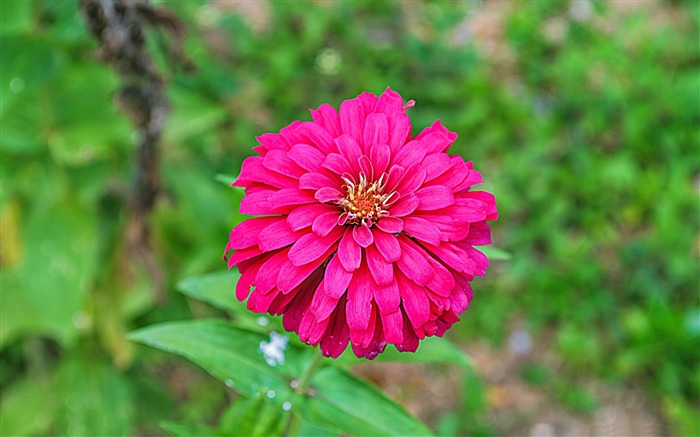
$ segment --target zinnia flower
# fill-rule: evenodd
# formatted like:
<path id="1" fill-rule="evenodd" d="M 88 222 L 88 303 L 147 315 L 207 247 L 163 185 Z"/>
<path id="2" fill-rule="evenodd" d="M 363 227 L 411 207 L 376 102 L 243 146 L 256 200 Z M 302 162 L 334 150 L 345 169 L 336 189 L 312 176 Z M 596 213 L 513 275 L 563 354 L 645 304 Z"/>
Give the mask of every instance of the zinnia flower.
<path id="1" fill-rule="evenodd" d="M 324 356 L 338 357 L 346 348 L 349 341 L 356 356 L 373 359 L 391 342 L 401 351 L 415 351 L 424 337 L 443 334 L 460 316 L 473 296 L 470 284 L 475 275 L 484 275 L 489 259 L 473 246 L 491 244 L 488 221 L 498 218 L 494 197 L 487 192 L 470 190 L 472 186 L 482 182 L 481 174 L 459 156 L 446 153 L 458 135 L 445 129 L 439 120 L 413 138 L 407 111 L 415 102 L 403 103 L 402 96 L 388 88 L 381 96 L 365 93 L 341 103 L 339 112 L 326 103 L 311 111 L 313 122 L 295 121 L 278 133 L 258 136 L 257 155 L 244 160 L 241 173 L 233 185 L 246 188 L 239 212 L 258 217 L 245 220 L 231 231 L 224 258 L 241 272 L 235 294 L 252 312 L 283 315 L 283 328 L 297 333 L 303 342 L 320 347 Z"/>

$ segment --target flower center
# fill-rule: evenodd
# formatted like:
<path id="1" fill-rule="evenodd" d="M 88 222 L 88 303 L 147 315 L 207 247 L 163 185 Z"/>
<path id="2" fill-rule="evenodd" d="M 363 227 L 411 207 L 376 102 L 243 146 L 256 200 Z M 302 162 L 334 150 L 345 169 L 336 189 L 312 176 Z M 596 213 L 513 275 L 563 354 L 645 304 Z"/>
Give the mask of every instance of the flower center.
<path id="1" fill-rule="evenodd" d="M 384 194 L 384 190 L 386 183 L 384 173 L 378 181 L 369 182 L 364 173 L 360 173 L 359 178 L 359 182 L 356 183 L 352 178 L 343 176 L 345 196 L 337 201 L 338 205 L 342 207 L 344 211 L 340 218 L 341 224 L 363 224 L 369 227 L 381 217 L 389 215 L 387 208 L 387 204 L 395 193 Z"/>

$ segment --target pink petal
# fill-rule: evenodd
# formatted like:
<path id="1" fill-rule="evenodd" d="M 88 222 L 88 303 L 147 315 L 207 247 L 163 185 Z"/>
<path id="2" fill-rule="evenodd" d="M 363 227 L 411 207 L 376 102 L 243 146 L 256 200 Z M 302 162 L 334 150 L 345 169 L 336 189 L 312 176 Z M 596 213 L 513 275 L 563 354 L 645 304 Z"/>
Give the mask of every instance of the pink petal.
<path id="1" fill-rule="evenodd" d="M 407 237 L 402 235 L 398 238 L 401 249 L 401 257 L 396 263 L 403 273 L 409 278 L 421 286 L 425 286 L 434 277 L 434 272 L 426 258 L 427 254 Z"/>
<path id="2" fill-rule="evenodd" d="M 336 150 L 334 145 L 333 136 L 319 124 L 311 122 L 303 122 L 296 131 L 308 137 L 313 145 L 317 146 L 319 150 L 325 154 L 333 152 Z"/>
<path id="3" fill-rule="evenodd" d="M 352 168 L 352 173 L 356 174 L 360 172 L 359 159 L 363 153 L 358 143 L 348 134 L 343 134 L 335 140 L 337 147 L 341 154 L 346 160 Z"/>
<path id="4" fill-rule="evenodd" d="M 405 144 L 411 136 L 411 124 L 409 118 L 406 114 L 401 113 L 396 115 L 390 119 L 389 128 L 390 135 L 388 144 L 393 154 L 400 150 L 401 146 Z"/>
<path id="5" fill-rule="evenodd" d="M 318 288 L 314 294 L 310 308 L 310 312 L 314 315 L 315 319 L 320 321 L 327 319 L 337 306 L 339 298 L 333 297 L 323 291 L 328 286 L 324 285 L 328 278 L 324 278 L 320 283 Z"/>
<path id="6" fill-rule="evenodd" d="M 275 291 L 265 294 L 255 291 L 253 291 L 247 301 L 246 306 L 251 311 L 258 313 L 263 313 L 267 312 L 269 308 L 272 303 L 277 297 L 279 293 Z"/>
<path id="7" fill-rule="evenodd" d="M 310 189 L 317 190 L 328 187 L 336 189 L 340 187 L 339 183 L 322 174 L 318 173 L 306 173 L 300 177 L 298 185 L 300 189 Z"/>
<path id="8" fill-rule="evenodd" d="M 402 344 L 395 344 L 398 351 L 405 352 L 415 352 L 419 345 L 419 340 L 411 326 L 408 318 L 404 317 L 403 340 Z"/>
<path id="9" fill-rule="evenodd" d="M 359 346 L 362 348 L 367 348 L 375 337 L 378 330 L 381 334 L 380 327 L 377 323 L 377 314 L 376 307 L 370 304 L 368 309 L 366 311 L 368 320 L 365 327 L 354 329 L 352 324 L 350 324 L 350 319 L 351 317 L 349 312 L 347 312 L 348 322 L 350 329 L 350 340 L 356 355 L 364 356 L 364 352 L 359 354 L 355 347 Z"/>
<path id="10" fill-rule="evenodd" d="M 333 203 L 342 198 L 345 197 L 341 192 L 334 188 L 329 187 L 325 187 L 316 191 L 315 195 L 315 199 L 323 203 Z"/>
<path id="11" fill-rule="evenodd" d="M 315 203 L 317 204 L 311 204 L 299 206 L 289 213 L 286 220 L 291 229 L 295 231 L 311 226 L 316 217 L 325 213 L 338 210 L 336 206 Z"/>
<path id="12" fill-rule="evenodd" d="M 347 227 L 342 238 L 341 238 L 338 249 L 338 259 L 347 271 L 351 272 L 359 268 L 362 257 L 361 248 L 355 241 L 353 237 L 353 227 Z"/>
<path id="13" fill-rule="evenodd" d="M 455 198 L 451 191 L 448 187 L 440 185 L 431 186 L 422 188 L 415 193 L 420 201 L 419 209 L 424 210 L 435 210 L 455 204 Z"/>
<path id="14" fill-rule="evenodd" d="M 305 135 L 304 135 L 298 130 L 302 123 L 301 121 L 296 120 L 280 130 L 280 134 L 287 144 L 286 150 L 289 150 L 293 144 L 306 143 L 307 139 Z"/>
<path id="15" fill-rule="evenodd" d="M 293 243 L 303 236 L 304 232 L 294 232 L 283 218 L 279 218 L 279 219 L 262 230 L 257 237 L 259 248 L 266 252 L 281 248 L 289 245 Z"/>
<path id="16" fill-rule="evenodd" d="M 257 274 L 257 272 L 260 268 L 262 264 L 260 263 L 256 263 L 242 273 L 236 284 L 236 298 L 241 302 L 247 298 L 251 291 L 251 287 Z"/>
<path id="17" fill-rule="evenodd" d="M 363 137 L 365 148 L 365 153 L 368 154 L 372 147 L 376 145 L 385 145 L 388 141 L 388 122 L 386 116 L 381 113 L 372 113 L 367 116 Z"/>
<path id="18" fill-rule="evenodd" d="M 403 341 L 403 319 L 401 311 L 397 309 L 397 310 L 391 313 L 381 313 L 381 318 L 385 336 L 386 342 L 393 344 L 401 344 Z"/>
<path id="19" fill-rule="evenodd" d="M 252 218 L 244 221 L 233 228 L 230 234 L 229 239 L 231 249 L 243 249 L 258 244 L 258 235 L 261 230 L 273 223 L 282 220 L 280 217 L 262 217 L 258 218 Z"/>
<path id="20" fill-rule="evenodd" d="M 420 163 L 426 155 L 427 151 L 421 142 L 417 141 L 411 141 L 398 150 L 395 155 L 392 162 L 393 165 L 398 165 L 406 168 L 415 163 Z"/>
<path id="21" fill-rule="evenodd" d="M 395 217 L 383 217 L 378 220 L 375 225 L 384 232 L 393 234 L 401 232 L 403 229 L 403 220 Z"/>
<path id="22" fill-rule="evenodd" d="M 321 171 L 323 162 L 325 159 L 325 154 L 321 152 L 318 148 L 305 144 L 297 144 L 292 147 L 288 153 L 289 158 L 293 161 L 300 167 L 308 171 L 317 173 Z"/>
<path id="23" fill-rule="evenodd" d="M 441 244 L 437 246 L 430 245 L 426 245 L 427 250 L 435 254 L 439 259 L 450 267 L 458 271 L 473 274 L 474 264 L 469 258 L 466 252 L 454 244 L 447 242 L 441 242 Z"/>
<path id="24" fill-rule="evenodd" d="M 388 116 L 391 115 L 402 112 L 403 100 L 401 96 L 396 92 L 387 87 L 387 88 L 379 97 L 375 107 L 375 112 L 382 112 Z"/>
<path id="25" fill-rule="evenodd" d="M 348 325 L 351 330 L 362 330 L 368 327 L 372 310 L 369 272 L 364 264 L 353 273 L 353 277 L 348 287 L 346 313 Z"/>
<path id="26" fill-rule="evenodd" d="M 279 150 L 270 150 L 264 158 L 262 163 L 265 168 L 297 180 L 301 175 L 305 173 L 304 169 L 300 167 L 289 157 L 287 152 Z"/>
<path id="27" fill-rule="evenodd" d="M 331 248 L 335 245 L 342 236 L 342 227 L 336 227 L 326 236 L 320 237 L 312 233 L 302 236 L 291 248 L 289 252 L 289 258 L 295 266 L 300 266 L 315 261 L 321 257 Z"/>
<path id="28" fill-rule="evenodd" d="M 368 267 L 374 279 L 378 285 L 385 285 L 390 283 L 393 279 L 393 264 L 386 261 L 379 252 L 375 245 L 371 245 L 365 249 L 366 253 Z"/>
<path id="29" fill-rule="evenodd" d="M 390 150 L 387 145 L 382 143 L 383 144 L 375 144 L 370 147 L 370 156 L 376 175 L 380 175 L 385 172 L 388 166 L 390 159 Z"/>
<path id="30" fill-rule="evenodd" d="M 360 225 L 358 226 L 353 226 L 352 233 L 353 233 L 353 237 L 355 241 L 359 245 L 365 248 L 371 244 L 373 240 L 372 234 L 368 227 L 364 225 Z"/>
<path id="31" fill-rule="evenodd" d="M 386 261 L 390 263 L 399 260 L 401 253 L 399 243 L 394 235 L 385 232 L 379 229 L 372 229 L 374 244 Z"/>
<path id="32" fill-rule="evenodd" d="M 426 171 L 421 168 L 419 164 L 415 163 L 408 168 L 405 175 L 403 179 L 396 189 L 396 190 L 402 194 L 402 196 L 406 196 L 407 194 L 415 192 L 423 183 L 426 177 Z"/>
<path id="33" fill-rule="evenodd" d="M 331 297 L 337 299 L 341 297 L 346 292 L 353 274 L 345 269 L 341 264 L 337 254 L 331 258 L 326 268 L 325 275 L 325 293 Z"/>
<path id="34" fill-rule="evenodd" d="M 427 285 L 429 289 L 430 289 L 440 296 L 446 297 L 449 295 L 455 284 L 455 279 L 448 269 L 443 266 L 440 262 L 433 259 L 430 256 L 428 259 L 435 274 L 432 280 Z"/>
<path id="35" fill-rule="evenodd" d="M 276 253 L 270 257 L 262 264 L 257 273 L 254 281 L 255 289 L 258 293 L 266 294 L 272 290 L 275 286 L 278 272 L 287 260 L 287 256 L 288 250 L 286 249 Z"/>
<path id="36" fill-rule="evenodd" d="M 428 182 L 445 173 L 452 165 L 451 161 L 448 155 L 444 153 L 435 153 L 425 157 L 421 165 L 426 171 L 426 177 L 425 181 Z"/>
<path id="37" fill-rule="evenodd" d="M 343 132 L 350 135 L 356 142 L 361 143 L 364 129 L 364 111 L 362 107 L 362 103 L 357 99 L 343 101 L 340 106 L 340 120 Z"/>
<path id="38" fill-rule="evenodd" d="M 397 283 L 393 277 L 392 277 L 389 283 L 383 285 L 375 284 L 372 288 L 374 301 L 376 302 L 381 314 L 386 314 L 398 311 L 401 301 L 399 289 Z"/>
<path id="39" fill-rule="evenodd" d="M 313 223 L 312 228 L 313 233 L 320 237 L 323 237 L 327 235 L 336 227 L 338 227 L 338 220 L 339 212 L 337 211 L 335 212 L 331 212 L 320 215 L 315 219 Z"/>
<path id="40" fill-rule="evenodd" d="M 375 180 L 375 173 L 373 165 L 368 156 L 363 155 L 358 159 L 359 167 L 360 171 L 364 173 L 371 180 Z"/>
<path id="41" fill-rule="evenodd" d="M 266 133 L 255 138 L 268 151 L 277 149 L 280 150 L 288 150 L 289 146 L 282 136 L 278 134 Z"/>
<path id="42" fill-rule="evenodd" d="M 431 222 L 422 218 L 414 217 L 406 217 L 403 219 L 404 225 L 404 231 L 418 239 L 437 246 L 441 240 L 441 234 L 439 229 Z"/>
<path id="43" fill-rule="evenodd" d="M 488 258 L 480 251 L 472 247 L 467 246 L 463 249 L 468 253 L 470 259 L 476 264 L 474 274 L 481 276 L 483 276 L 489 264 Z"/>
<path id="44" fill-rule="evenodd" d="M 430 303 L 425 291 L 420 287 L 403 275 L 397 274 L 397 282 L 402 300 L 402 305 L 413 327 L 419 327 L 429 320 L 430 314 Z"/>
<path id="45" fill-rule="evenodd" d="M 440 133 L 447 137 L 451 144 L 459 136 L 455 133 L 450 131 L 443 126 L 440 120 L 436 120 L 432 125 L 426 128 L 415 137 L 415 138 L 419 140 L 423 140 L 427 136 L 432 133 Z M 443 153 L 447 150 L 442 150 Z"/>
<path id="46" fill-rule="evenodd" d="M 248 194 L 241 200 L 239 210 L 241 214 L 254 215 L 271 215 L 275 213 L 271 206 L 270 199 L 277 191 L 271 190 L 264 190 Z"/>
<path id="47" fill-rule="evenodd" d="M 323 167 L 338 175 L 342 175 L 346 173 L 353 173 L 353 168 L 346 158 L 340 154 L 336 153 L 331 153 L 326 156 L 323 165 Z"/>
<path id="48" fill-rule="evenodd" d="M 301 341 L 311 345 L 316 346 L 322 338 L 329 323 L 328 316 L 324 319 L 318 319 L 312 311 L 308 311 L 303 314 L 302 319 L 299 325 L 298 333 Z"/>
<path id="49" fill-rule="evenodd" d="M 332 252 L 332 250 L 328 250 L 325 254 L 314 261 L 300 266 L 296 266 L 289 260 L 282 266 L 277 277 L 277 287 L 285 294 L 289 293 L 303 282 L 319 267 Z"/>
<path id="50" fill-rule="evenodd" d="M 436 153 L 441 152 L 446 152 L 454 141 L 451 140 L 441 132 L 432 132 L 419 139 L 421 143 L 422 143 L 428 154 Z"/>
<path id="51" fill-rule="evenodd" d="M 316 203 L 316 199 L 307 191 L 296 188 L 286 188 L 278 191 L 271 196 L 269 201 L 271 207 L 274 211 L 278 211 L 282 208 L 289 206 Z"/>
<path id="52" fill-rule="evenodd" d="M 392 165 L 389 170 L 386 187 L 385 188 L 385 192 L 390 192 L 394 191 L 403 178 L 405 173 L 405 168 L 397 165 Z"/>
<path id="53" fill-rule="evenodd" d="M 278 188 L 287 188 L 296 186 L 297 183 L 295 179 L 278 173 L 268 169 L 263 166 L 263 157 L 259 156 L 252 156 L 245 159 L 242 165 L 241 172 L 239 176 L 232 186 L 245 187 L 254 182 L 260 182 Z"/>
<path id="54" fill-rule="evenodd" d="M 390 211 L 391 216 L 396 217 L 402 217 L 411 214 L 419 206 L 420 202 L 418 197 L 413 193 L 411 193 L 406 196 L 402 196 L 395 204 L 390 207 Z"/>
<path id="55" fill-rule="evenodd" d="M 336 358 L 341 355 L 346 348 L 349 341 L 349 329 L 346 320 L 345 312 L 346 302 L 344 297 L 339 302 L 335 312 L 329 318 L 329 324 L 323 337 L 320 343 L 321 351 L 324 356 Z"/>
<path id="56" fill-rule="evenodd" d="M 330 105 L 326 104 L 321 104 L 317 110 L 310 110 L 311 114 L 314 121 L 328 131 L 333 138 L 339 136 L 342 132 L 339 115 L 335 109 Z"/>
<path id="57" fill-rule="evenodd" d="M 473 191 L 471 192 L 463 193 L 463 196 L 469 198 L 481 201 L 486 205 L 485 210 L 486 220 L 496 220 L 498 217 L 498 213 L 497 211 L 495 197 L 490 193 L 482 191 Z"/>
<path id="58" fill-rule="evenodd" d="M 467 237 L 465 241 L 471 245 L 479 246 L 482 245 L 488 245 L 492 243 L 491 236 L 490 228 L 488 224 L 484 221 L 480 222 L 474 223 L 468 228 L 469 232 Z"/>

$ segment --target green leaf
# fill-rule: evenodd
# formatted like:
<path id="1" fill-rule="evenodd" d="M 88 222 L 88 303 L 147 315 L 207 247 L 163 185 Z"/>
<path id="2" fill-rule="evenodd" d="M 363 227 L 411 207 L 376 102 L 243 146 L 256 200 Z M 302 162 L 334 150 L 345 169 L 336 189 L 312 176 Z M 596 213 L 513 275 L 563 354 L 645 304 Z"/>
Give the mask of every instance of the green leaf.
<path id="1" fill-rule="evenodd" d="M 110 365 L 84 357 L 72 357 L 63 363 L 62 368 L 58 371 L 59 391 L 62 402 L 59 420 L 60 435 L 130 435 L 133 417 L 133 400 L 129 389 L 128 382 L 123 375 Z"/>
<path id="2" fill-rule="evenodd" d="M 235 287 L 240 275 L 236 269 L 232 271 L 223 271 L 200 276 L 186 278 L 179 282 L 177 286 L 178 290 L 187 296 L 207 303 L 217 308 L 227 311 L 235 316 L 236 325 L 243 328 L 264 333 L 270 332 L 270 328 L 281 327 L 279 319 L 263 315 L 256 314 L 248 310 L 244 303 L 238 301 L 235 296 Z"/>
<path id="3" fill-rule="evenodd" d="M 131 334 L 129 339 L 160 349 L 186 357 L 220 380 L 243 395 L 253 397 L 261 390 L 271 391 L 276 401 L 281 404 L 292 399 L 293 393 L 290 387 L 291 380 L 301 373 L 303 364 L 306 358 L 303 350 L 290 344 L 284 351 L 284 362 L 278 362 L 273 365 L 268 364 L 261 350 L 261 342 L 271 342 L 270 336 L 237 327 L 220 320 L 199 320 L 183 322 L 167 323 L 141 329 Z"/>
<path id="4" fill-rule="evenodd" d="M 512 255 L 508 252 L 502 249 L 492 246 L 480 246 L 476 248 L 482 252 L 492 261 L 507 261 L 511 259 Z"/>
<path id="5" fill-rule="evenodd" d="M 56 414 L 57 400 L 53 393 L 52 387 L 37 380 L 34 375 L 21 380 L 3 389 L 0 405 L 0 435 L 7 436 L 32 435 L 46 435 Z"/>
<path id="6" fill-rule="evenodd" d="M 290 414 L 277 404 L 271 402 L 266 392 L 261 391 L 255 396 L 251 398 L 239 398 L 223 415 L 220 424 L 220 433 L 227 436 L 238 437 L 253 437 L 275 435 L 280 435 L 284 425 L 284 418 Z"/>
<path id="7" fill-rule="evenodd" d="M 208 428 L 204 428 L 198 427 L 197 428 L 186 425 L 167 421 L 160 422 L 161 429 L 162 428 L 172 436 L 181 437 L 209 437 L 217 435 L 216 431 Z"/>
<path id="8" fill-rule="evenodd" d="M 467 368 L 471 367 L 471 362 L 468 356 L 453 343 L 446 339 L 441 337 L 428 337 L 421 341 L 420 345 L 415 353 L 399 352 L 393 345 L 377 357 L 376 362 L 390 361 L 407 362 L 440 363 L 455 364 Z"/>
<path id="9" fill-rule="evenodd" d="M 199 276 L 186 278 L 180 281 L 177 285 L 178 290 L 189 297 L 208 303 L 217 308 L 236 313 L 241 312 L 241 309 L 245 311 L 245 307 L 235 299 L 235 286 L 241 274 L 236 270 L 232 271 L 225 271 Z"/>
<path id="10" fill-rule="evenodd" d="M 342 369 L 328 366 L 316 373 L 312 380 L 313 396 L 305 400 L 301 408 L 295 410 L 307 422 L 325 428 L 358 436 L 429 436 L 434 434 L 423 424 L 373 386 Z"/>

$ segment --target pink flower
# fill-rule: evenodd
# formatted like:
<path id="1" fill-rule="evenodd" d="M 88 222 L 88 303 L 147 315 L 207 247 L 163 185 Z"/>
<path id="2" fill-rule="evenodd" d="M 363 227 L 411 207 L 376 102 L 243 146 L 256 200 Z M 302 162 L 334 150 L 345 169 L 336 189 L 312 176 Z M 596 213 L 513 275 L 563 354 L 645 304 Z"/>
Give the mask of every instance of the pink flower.
<path id="1" fill-rule="evenodd" d="M 401 351 L 414 351 L 425 336 L 442 335 L 459 317 L 473 296 L 470 284 L 475 275 L 484 275 L 489 259 L 473 246 L 491 244 L 488 221 L 498 218 L 494 197 L 487 192 L 470 190 L 472 186 L 482 182 L 481 174 L 459 156 L 445 153 L 457 137 L 437 121 L 413 138 L 407 111 L 415 102 L 403 103 L 402 96 L 388 88 L 380 97 L 367 92 L 342 103 L 338 112 L 326 103 L 311 111 L 313 122 L 295 121 L 276 134 L 265 134 L 257 138 L 261 144 L 253 149 L 260 155 L 246 158 L 234 186 L 245 187 L 246 195 L 240 205 L 240 213 L 258 216 L 244 221 L 232 230 L 225 252 L 229 268 L 237 266 L 241 274 L 235 294 L 252 312 L 282 315 L 284 328 L 297 333 L 302 341 L 320 347 L 325 356 L 338 357 L 350 342 L 355 355 L 372 359 L 391 342 Z"/>

